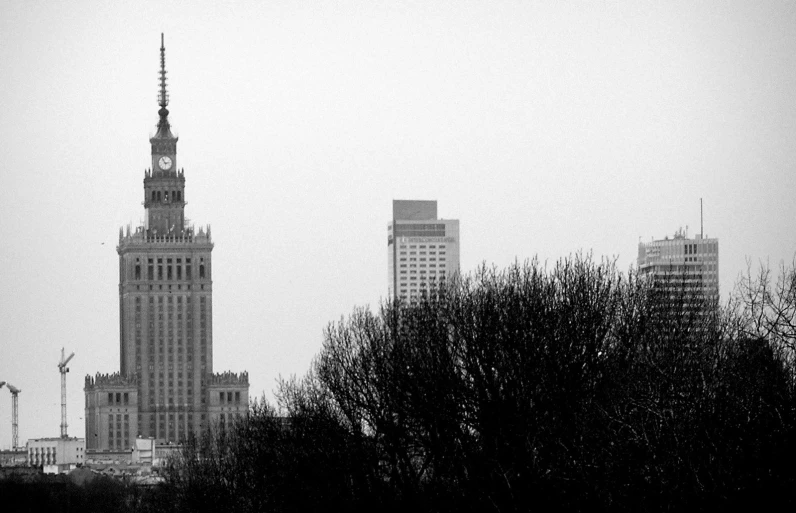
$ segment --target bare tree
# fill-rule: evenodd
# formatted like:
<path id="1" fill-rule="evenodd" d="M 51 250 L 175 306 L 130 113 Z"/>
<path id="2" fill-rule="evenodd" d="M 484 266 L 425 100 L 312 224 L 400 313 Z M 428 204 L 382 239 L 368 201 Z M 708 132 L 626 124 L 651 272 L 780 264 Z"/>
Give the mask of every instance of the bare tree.
<path id="1" fill-rule="evenodd" d="M 279 410 L 260 405 L 244 420 L 199 445 L 180 463 L 171 482 L 188 511 L 211 504 L 214 509 L 291 511 L 333 509 L 385 509 L 422 511 L 629 510 L 648 511 L 721 508 L 743 499 L 786 498 L 796 482 L 791 464 L 796 456 L 792 362 L 783 358 L 782 343 L 772 343 L 772 334 L 788 339 L 785 299 L 763 309 L 774 317 L 743 315 L 705 303 L 688 287 L 659 288 L 633 273 L 618 273 L 613 261 L 594 262 L 590 256 L 576 255 L 548 267 L 535 260 L 503 270 L 483 267 L 471 275 L 441 285 L 435 292 L 412 302 L 397 301 L 384 304 L 377 313 L 362 308 L 326 328 L 322 347 L 306 377 L 281 381 L 278 392 Z M 778 326 L 762 332 L 756 326 Z M 762 309 L 752 301 L 751 313 Z"/>
<path id="2" fill-rule="evenodd" d="M 733 306 L 737 309 L 740 331 L 749 337 L 769 340 L 787 350 L 788 357 L 793 358 L 796 347 L 796 257 L 791 265 L 780 264 L 779 272 L 775 277 L 767 265 L 761 264 L 758 271 L 754 273 L 751 261 L 747 260 L 747 272 L 740 276 L 735 289 Z"/>

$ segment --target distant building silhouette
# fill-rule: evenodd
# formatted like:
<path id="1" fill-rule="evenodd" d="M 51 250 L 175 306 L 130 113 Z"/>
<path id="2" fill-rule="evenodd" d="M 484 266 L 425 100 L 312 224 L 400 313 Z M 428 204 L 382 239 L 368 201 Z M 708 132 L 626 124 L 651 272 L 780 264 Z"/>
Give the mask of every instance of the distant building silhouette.
<path id="1" fill-rule="evenodd" d="M 449 278 L 459 271 L 459 258 L 460 248 L 458 220 L 437 219 L 437 201 L 393 200 L 393 220 L 388 226 L 388 264 L 389 292 L 391 297 L 407 300 L 420 296 L 437 287 L 440 282 Z"/>
<path id="2" fill-rule="evenodd" d="M 718 238 L 704 238 L 702 234 L 697 234 L 694 239 L 689 239 L 682 229 L 676 232 L 673 238 L 667 238 L 639 244 L 637 266 L 640 275 L 653 280 L 654 286 L 672 300 L 687 302 L 685 307 L 701 308 L 706 304 L 718 304 L 719 296 L 718 272 L 719 268 L 719 251 Z"/>
<path id="3" fill-rule="evenodd" d="M 85 378 L 86 412 L 86 451 L 131 451 L 137 436 L 154 438 L 158 443 L 178 442 L 191 434 L 199 434 L 213 424 L 226 422 L 248 410 L 248 373 L 213 373 L 212 312 L 212 275 L 211 254 L 213 247 L 209 227 L 196 230 L 187 224 L 184 214 L 186 201 L 184 171 L 177 168 L 176 137 L 172 134 L 168 120 L 165 60 L 165 49 L 162 40 L 159 101 L 159 121 L 156 134 L 150 139 L 152 166 L 144 175 L 145 224 L 133 230 L 120 231 L 118 249 L 120 270 L 120 372 L 112 374 L 99 374 Z"/>

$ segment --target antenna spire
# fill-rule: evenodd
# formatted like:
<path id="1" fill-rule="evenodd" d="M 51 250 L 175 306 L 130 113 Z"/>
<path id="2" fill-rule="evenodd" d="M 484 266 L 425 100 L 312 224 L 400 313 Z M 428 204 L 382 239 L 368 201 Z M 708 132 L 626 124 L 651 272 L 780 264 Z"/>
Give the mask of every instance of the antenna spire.
<path id="1" fill-rule="evenodd" d="M 158 129 L 154 139 L 175 139 L 170 130 L 170 125 L 168 119 L 169 111 L 166 107 L 169 102 L 169 96 L 167 92 L 167 72 L 165 66 L 165 54 L 164 33 L 161 34 L 159 85 L 158 103 L 160 107 L 158 111 L 159 116 Z"/>
<path id="2" fill-rule="evenodd" d="M 164 34 L 161 33 L 160 62 L 161 65 L 160 70 L 160 83 L 159 100 L 158 102 L 161 108 L 165 108 L 168 104 L 169 100 L 166 86 L 167 82 L 166 76 L 167 74 L 165 67 L 165 53 Z"/>

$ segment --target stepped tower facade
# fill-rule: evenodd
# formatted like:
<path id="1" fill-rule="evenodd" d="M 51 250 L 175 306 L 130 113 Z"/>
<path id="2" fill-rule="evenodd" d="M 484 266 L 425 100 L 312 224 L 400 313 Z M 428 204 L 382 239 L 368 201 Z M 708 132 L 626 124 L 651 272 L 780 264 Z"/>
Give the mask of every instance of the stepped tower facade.
<path id="1" fill-rule="evenodd" d="M 118 373 L 87 376 L 85 381 L 86 407 L 86 451 L 128 451 L 137 436 L 154 438 L 161 443 L 175 443 L 245 413 L 248 407 L 248 374 L 227 372 L 215 374 L 213 368 L 212 305 L 212 240 L 209 226 L 197 229 L 187 224 L 184 211 L 186 203 L 184 169 L 178 168 L 177 139 L 172 133 L 169 118 L 164 44 L 162 35 L 160 53 L 159 105 L 157 131 L 150 139 L 152 167 L 144 172 L 145 225 L 120 231 L 119 237 L 120 369 Z"/>

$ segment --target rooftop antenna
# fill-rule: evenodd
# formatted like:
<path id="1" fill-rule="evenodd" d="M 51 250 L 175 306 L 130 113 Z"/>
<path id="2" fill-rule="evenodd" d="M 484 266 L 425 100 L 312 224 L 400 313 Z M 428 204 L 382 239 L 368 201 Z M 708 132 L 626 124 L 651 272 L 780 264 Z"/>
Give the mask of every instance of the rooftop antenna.
<path id="1" fill-rule="evenodd" d="M 699 238 L 704 238 L 703 216 L 703 202 L 701 197 L 700 199 L 700 233 L 701 237 Z"/>

